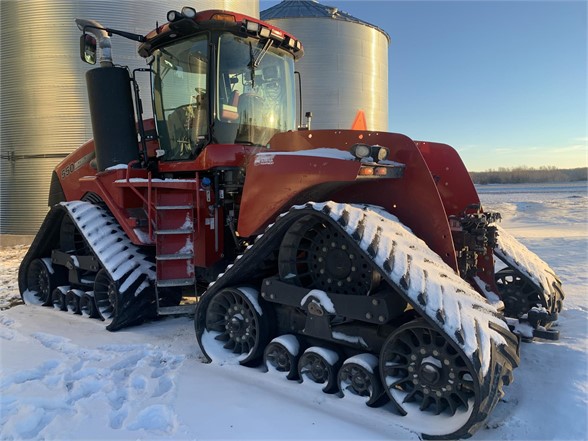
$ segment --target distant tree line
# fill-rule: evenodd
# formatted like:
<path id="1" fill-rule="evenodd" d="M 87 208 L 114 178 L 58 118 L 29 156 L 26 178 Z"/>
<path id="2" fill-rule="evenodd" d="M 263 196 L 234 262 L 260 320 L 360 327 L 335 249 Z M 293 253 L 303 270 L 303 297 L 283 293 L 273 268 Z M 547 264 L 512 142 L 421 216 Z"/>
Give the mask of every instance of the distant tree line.
<path id="1" fill-rule="evenodd" d="M 588 167 L 569 169 L 559 169 L 553 166 L 546 166 L 538 168 L 528 167 L 523 166 L 521 167 L 492 169 L 482 172 L 470 172 L 470 175 L 475 184 L 499 184 L 522 183 L 570 182 L 583 181 L 588 181 Z"/>

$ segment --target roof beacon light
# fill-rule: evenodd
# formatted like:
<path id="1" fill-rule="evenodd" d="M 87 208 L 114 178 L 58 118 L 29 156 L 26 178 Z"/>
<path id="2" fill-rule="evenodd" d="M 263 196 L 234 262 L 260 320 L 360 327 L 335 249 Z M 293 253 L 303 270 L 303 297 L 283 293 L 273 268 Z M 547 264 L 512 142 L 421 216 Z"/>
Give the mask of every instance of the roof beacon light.
<path id="1" fill-rule="evenodd" d="M 195 18 L 196 14 L 197 13 L 195 9 L 191 7 L 184 6 L 181 11 L 181 12 L 186 18 L 190 18 L 191 19 Z"/>

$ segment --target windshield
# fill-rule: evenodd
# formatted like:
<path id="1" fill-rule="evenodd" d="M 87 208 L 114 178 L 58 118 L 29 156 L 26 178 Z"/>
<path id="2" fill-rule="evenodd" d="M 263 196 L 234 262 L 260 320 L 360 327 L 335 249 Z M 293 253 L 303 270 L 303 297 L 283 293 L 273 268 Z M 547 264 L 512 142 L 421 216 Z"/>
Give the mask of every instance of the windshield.
<path id="1" fill-rule="evenodd" d="M 293 71 L 293 57 L 285 52 L 272 47 L 270 40 L 260 40 L 240 37 L 227 33 L 221 35 L 219 43 L 217 89 L 215 108 L 214 136 L 217 143 L 235 144 L 266 145 L 274 134 L 295 129 L 295 103 Z"/>
<path id="2" fill-rule="evenodd" d="M 166 47 L 154 50 L 152 66 L 153 72 L 153 102 L 160 147 L 164 153 L 161 159 L 168 161 L 193 159 L 207 143 L 258 145 L 265 146 L 274 134 L 295 129 L 295 91 L 293 73 L 293 57 L 285 51 L 274 48 L 272 40 L 237 37 L 233 34 L 222 33 L 218 41 L 217 74 L 213 82 L 209 81 L 209 34 L 188 38 Z M 214 83 L 214 89 L 208 91 L 209 83 Z M 209 106 L 213 106 L 214 110 L 211 119 Z"/>
<path id="3" fill-rule="evenodd" d="M 206 142 L 208 131 L 208 108 L 207 87 L 208 57 L 208 39 L 206 35 L 202 35 L 153 51 L 154 58 L 153 62 L 154 78 L 153 90 L 154 96 L 154 110 L 161 149 L 165 152 L 162 159 L 167 160 L 191 159 Z"/>

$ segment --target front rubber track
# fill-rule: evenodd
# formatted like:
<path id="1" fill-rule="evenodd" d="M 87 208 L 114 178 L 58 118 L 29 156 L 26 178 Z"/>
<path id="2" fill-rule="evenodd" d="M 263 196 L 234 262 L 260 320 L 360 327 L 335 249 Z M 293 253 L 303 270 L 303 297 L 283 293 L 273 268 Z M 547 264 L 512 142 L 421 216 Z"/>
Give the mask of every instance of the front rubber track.
<path id="1" fill-rule="evenodd" d="M 320 204 L 320 211 L 310 202 L 303 207 L 295 207 L 279 217 L 275 224 L 269 226 L 263 234 L 257 237 L 256 241 L 210 286 L 200 299 L 195 312 L 195 327 L 198 343 L 205 357 L 211 362 L 211 359 L 204 349 L 202 343 L 207 306 L 214 294 L 223 288 L 248 283 L 259 287 L 264 277 L 274 276 L 277 272 L 276 255 L 283 237 L 290 226 L 304 216 L 315 216 L 323 222 L 332 226 L 349 237 L 350 250 L 367 256 L 375 270 L 380 271 L 383 277 L 426 321 L 449 341 L 455 341 L 455 336 L 449 336 L 434 317 L 429 316 L 424 306 L 410 298 L 405 287 L 394 282 L 385 269 L 378 266 L 370 255 L 375 255 L 371 249 L 364 250 L 359 245 L 363 237 L 363 231 L 357 231 L 350 236 L 344 228 L 345 219 L 334 220 L 330 215 L 331 211 L 328 205 Z M 518 339 L 505 327 L 489 323 L 494 331 L 504 338 L 505 344 L 497 345 L 491 342 L 489 368 L 483 373 L 480 350 L 476 350 L 470 359 L 458 345 L 454 345 L 456 350 L 460 352 L 469 365 L 470 372 L 477 373 L 477 385 L 476 402 L 471 416 L 463 426 L 454 432 L 438 436 L 424 436 L 431 439 L 452 439 L 469 437 L 482 425 L 503 394 L 503 385 L 508 385 L 512 379 L 512 372 L 518 365 Z"/>
<path id="2" fill-rule="evenodd" d="M 35 258 L 51 258 L 52 250 L 60 250 L 60 230 L 62 222 L 65 216 L 69 216 L 72 222 L 77 226 L 78 220 L 75 214 L 76 208 L 72 209 L 72 214 L 64 204 L 57 204 L 50 209 L 22 262 L 19 268 L 18 280 L 21 297 L 27 288 L 27 275 L 28 267 Z M 155 317 L 155 301 L 152 288 L 143 289 L 142 295 L 135 295 L 138 288 L 147 278 L 138 276 L 124 291 L 120 293 L 116 301 L 117 305 L 113 319 L 107 327 L 108 330 L 113 331 L 136 324 L 147 318 Z M 122 240 L 128 239 L 114 218 L 104 209 L 88 202 L 78 202 L 79 208 L 95 210 L 94 216 L 100 216 L 110 230 L 112 234 L 120 235 Z M 86 246 L 100 263 L 100 269 L 107 269 L 99 254 L 95 252 L 85 236 L 84 238 Z M 117 280 L 122 284 L 132 274 L 132 269 L 120 277 Z M 85 235 L 78 228 L 79 235 Z M 136 251 L 130 255 L 137 255 Z M 105 228 L 104 224 L 101 228 Z"/>

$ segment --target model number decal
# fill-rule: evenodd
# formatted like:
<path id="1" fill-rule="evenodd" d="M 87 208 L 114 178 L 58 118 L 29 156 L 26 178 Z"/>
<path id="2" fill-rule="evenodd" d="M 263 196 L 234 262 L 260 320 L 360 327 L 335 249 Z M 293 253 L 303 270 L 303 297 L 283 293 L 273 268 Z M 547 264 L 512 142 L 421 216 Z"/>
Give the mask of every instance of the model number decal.
<path id="1" fill-rule="evenodd" d="M 80 168 L 84 165 L 90 162 L 95 156 L 95 152 L 91 152 L 80 159 L 74 163 L 70 163 L 61 170 L 61 179 L 65 178 Z"/>
<path id="2" fill-rule="evenodd" d="M 254 161 L 254 166 L 263 165 L 273 165 L 274 163 L 274 156 L 276 155 L 271 154 L 267 154 L 261 153 L 263 154 L 257 154 Z"/>

